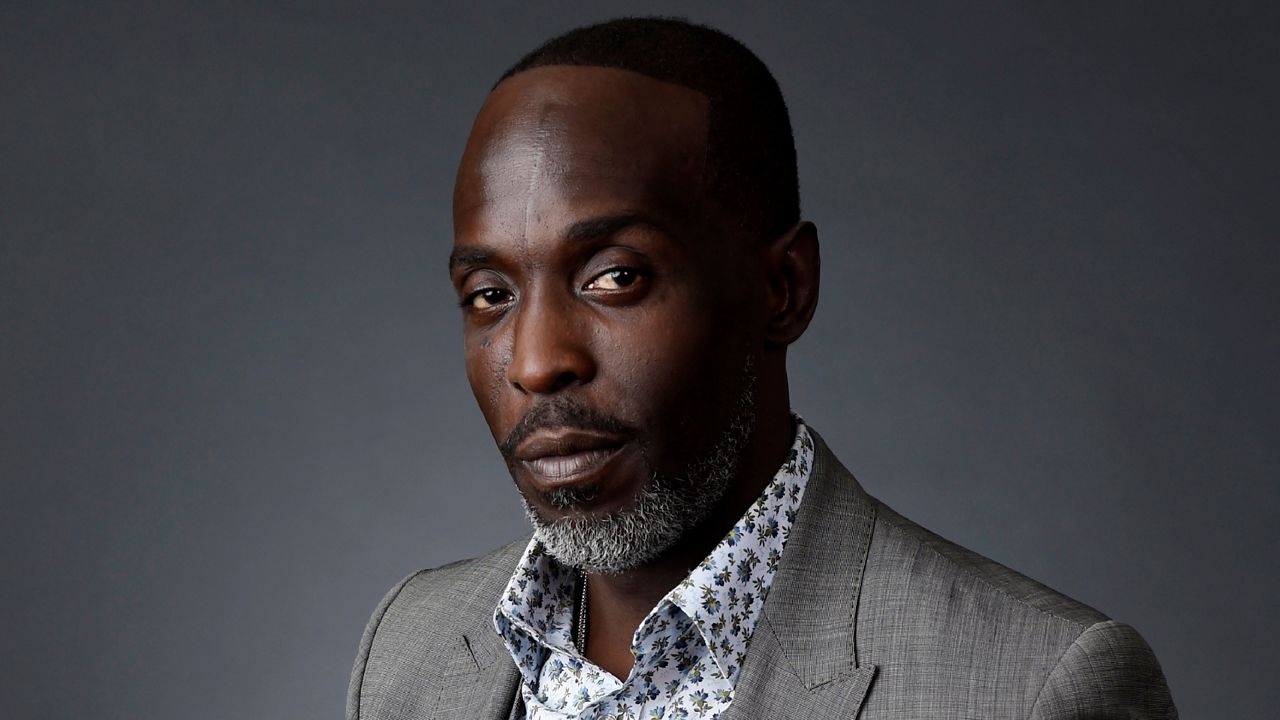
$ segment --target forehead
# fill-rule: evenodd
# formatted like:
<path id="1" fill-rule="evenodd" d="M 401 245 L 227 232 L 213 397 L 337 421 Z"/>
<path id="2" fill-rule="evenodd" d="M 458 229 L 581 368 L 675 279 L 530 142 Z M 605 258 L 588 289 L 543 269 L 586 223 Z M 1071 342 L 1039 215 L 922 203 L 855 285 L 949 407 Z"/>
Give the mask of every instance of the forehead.
<path id="1" fill-rule="evenodd" d="M 549 223 L 555 216 L 625 211 L 647 213 L 678 222 L 697 212 L 702 202 L 702 182 L 706 153 L 709 100 L 698 91 L 628 71 L 600 67 L 551 66 L 525 71 L 505 80 L 489 95 L 476 120 L 459 169 L 454 195 L 455 229 L 459 235 L 510 226 L 522 217 L 527 225 L 536 218 Z"/>

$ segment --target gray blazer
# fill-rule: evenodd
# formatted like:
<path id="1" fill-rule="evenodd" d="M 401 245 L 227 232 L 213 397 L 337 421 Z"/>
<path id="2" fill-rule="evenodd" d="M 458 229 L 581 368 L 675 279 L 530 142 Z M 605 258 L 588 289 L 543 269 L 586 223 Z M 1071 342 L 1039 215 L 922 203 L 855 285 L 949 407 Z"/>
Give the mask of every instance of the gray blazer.
<path id="1" fill-rule="evenodd" d="M 814 471 L 746 656 L 733 701 L 723 720 L 778 718 L 846 718 L 920 720 L 927 718 L 1177 718 L 1166 683 L 1153 652 L 1136 631 L 1007 568 L 935 536 L 867 495 L 816 434 Z M 347 720 L 508 719 L 519 710 L 519 674 L 492 626 L 493 611 L 526 543 L 526 538 L 486 556 L 416 573 L 394 587 L 374 612 L 361 641 L 348 693 Z"/>

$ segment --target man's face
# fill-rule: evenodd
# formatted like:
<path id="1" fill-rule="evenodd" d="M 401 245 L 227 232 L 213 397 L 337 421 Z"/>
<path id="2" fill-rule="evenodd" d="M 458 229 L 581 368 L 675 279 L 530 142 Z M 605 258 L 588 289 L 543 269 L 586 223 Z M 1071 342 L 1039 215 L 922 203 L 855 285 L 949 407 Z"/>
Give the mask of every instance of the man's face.
<path id="1" fill-rule="evenodd" d="M 454 197 L 455 244 L 449 271 L 463 308 L 467 375 L 479 406 L 529 507 L 543 523 L 625 515 L 659 476 L 696 484 L 708 464 L 726 465 L 725 441 L 745 442 L 742 413 L 750 388 L 749 367 L 760 333 L 748 319 L 763 296 L 753 288 L 758 271 L 742 241 L 718 231 L 703 191 L 708 102 L 696 91 L 626 71 L 592 67 L 545 67 L 519 73 L 496 87 L 479 114 L 460 167 Z"/>

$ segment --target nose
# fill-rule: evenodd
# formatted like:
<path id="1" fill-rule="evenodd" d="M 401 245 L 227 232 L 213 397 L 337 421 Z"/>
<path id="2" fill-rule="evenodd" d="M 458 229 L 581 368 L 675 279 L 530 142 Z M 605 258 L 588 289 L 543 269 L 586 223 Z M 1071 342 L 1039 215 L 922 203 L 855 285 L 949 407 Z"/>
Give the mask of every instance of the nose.
<path id="1" fill-rule="evenodd" d="M 546 299 L 527 298 L 517 317 L 512 358 L 507 373 L 510 384 L 523 393 L 549 394 L 575 384 L 589 382 L 595 375 L 596 365 L 587 340 L 588 328 L 562 304 Z"/>

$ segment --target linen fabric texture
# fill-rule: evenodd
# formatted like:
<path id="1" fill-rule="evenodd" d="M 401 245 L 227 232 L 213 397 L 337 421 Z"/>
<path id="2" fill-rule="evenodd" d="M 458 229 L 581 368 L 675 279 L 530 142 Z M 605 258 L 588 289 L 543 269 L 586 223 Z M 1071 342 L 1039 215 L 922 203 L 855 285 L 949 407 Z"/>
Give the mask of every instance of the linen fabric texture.
<path id="1" fill-rule="evenodd" d="M 932 534 L 868 495 L 810 426 L 814 447 L 813 471 L 737 679 L 734 698 L 721 720 L 846 718 L 914 720 L 929 718 L 1036 719 L 1177 718 L 1159 662 L 1137 631 L 1016 572 Z M 348 693 L 347 720 L 514 719 L 524 716 L 520 673 L 493 627 L 494 608 L 528 543 L 527 537 L 483 557 L 415 573 L 392 588 L 374 612 L 361 639 Z"/>

